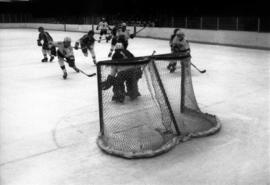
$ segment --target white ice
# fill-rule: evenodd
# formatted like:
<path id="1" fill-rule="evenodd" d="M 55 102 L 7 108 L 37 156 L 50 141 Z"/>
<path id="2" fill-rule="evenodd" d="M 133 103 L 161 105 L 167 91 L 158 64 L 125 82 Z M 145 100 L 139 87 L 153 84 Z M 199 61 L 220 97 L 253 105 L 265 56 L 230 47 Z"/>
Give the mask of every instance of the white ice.
<path id="1" fill-rule="evenodd" d="M 194 89 L 197 100 L 202 111 L 217 115 L 221 122 L 222 128 L 220 132 L 213 136 L 192 140 L 178 145 L 168 153 L 151 159 L 127 160 L 105 154 L 97 147 L 96 140 L 99 130 L 97 87 L 96 77 L 89 78 L 68 68 L 69 75 L 67 80 L 62 80 L 62 73 L 56 60 L 52 63 L 41 63 L 42 56 L 40 48 L 36 44 L 38 34 L 37 30 L 27 29 L 1 29 L 0 34 L 0 179 L 0 185 L 143 185 L 177 185 L 181 184 L 216 185 L 263 185 L 270 184 L 270 132 L 269 125 L 270 105 L 270 51 L 191 43 L 192 57 L 192 62 L 202 69 L 208 70 L 205 74 L 200 74 L 193 68 L 192 72 Z M 150 55 L 155 49 L 160 54 L 169 52 L 168 41 L 139 38 L 130 41 L 129 48 L 135 56 Z M 91 57 L 85 58 L 80 51 L 75 51 L 77 65 L 88 73 L 95 72 L 96 68 L 91 61 Z M 55 40 L 61 40 L 66 36 L 70 36 L 74 42 L 84 33 L 49 31 Z M 96 44 L 97 60 L 106 60 L 110 45 L 105 43 Z"/>

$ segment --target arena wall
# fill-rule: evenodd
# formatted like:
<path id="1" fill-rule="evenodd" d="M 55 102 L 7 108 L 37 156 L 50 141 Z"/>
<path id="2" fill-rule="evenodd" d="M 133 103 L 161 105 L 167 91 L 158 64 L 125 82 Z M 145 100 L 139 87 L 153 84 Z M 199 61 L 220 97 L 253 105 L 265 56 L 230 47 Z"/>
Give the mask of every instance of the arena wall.
<path id="1" fill-rule="evenodd" d="M 187 39 L 191 42 L 203 43 L 208 44 L 213 44 L 233 46 L 242 47 L 262 49 L 270 50 L 270 33 L 264 33 L 241 31 L 214 30 L 183 29 L 186 35 Z M 92 25 L 86 25 L 56 24 L 34 23 L 0 23 L 0 28 L 4 29 L 5 28 L 31 28 L 36 29 L 40 26 L 42 26 L 46 29 L 50 30 L 69 31 L 82 32 L 86 32 L 92 29 Z M 136 35 L 139 37 L 169 40 L 168 39 L 173 32 L 174 28 L 167 28 L 147 27 L 141 31 Z M 133 33 L 134 28 L 132 27 L 128 27 Z M 137 31 L 141 29 L 143 27 L 137 27 Z M 96 25 L 94 25 L 94 30 L 96 30 Z"/>

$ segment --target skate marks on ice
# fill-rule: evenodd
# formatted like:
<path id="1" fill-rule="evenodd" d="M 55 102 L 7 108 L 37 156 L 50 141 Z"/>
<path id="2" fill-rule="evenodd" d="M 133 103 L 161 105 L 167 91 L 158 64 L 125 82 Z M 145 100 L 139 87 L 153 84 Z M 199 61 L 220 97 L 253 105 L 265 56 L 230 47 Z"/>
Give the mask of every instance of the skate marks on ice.
<path id="1" fill-rule="evenodd" d="M 56 123 L 55 127 L 51 132 L 53 140 L 55 144 L 58 148 L 63 148 L 68 147 L 73 145 L 77 145 L 81 143 L 86 144 L 84 143 L 89 143 L 90 139 L 90 138 L 94 138 L 97 137 L 99 125 L 98 115 L 98 111 L 91 112 L 89 109 L 89 105 L 75 110 L 69 113 L 68 113 L 64 116 Z"/>

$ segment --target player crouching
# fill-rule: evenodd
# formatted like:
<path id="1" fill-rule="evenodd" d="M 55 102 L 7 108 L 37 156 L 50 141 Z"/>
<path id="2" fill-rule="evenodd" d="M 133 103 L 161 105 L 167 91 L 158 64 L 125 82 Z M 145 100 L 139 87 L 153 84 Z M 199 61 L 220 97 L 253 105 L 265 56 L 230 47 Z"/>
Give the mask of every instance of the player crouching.
<path id="1" fill-rule="evenodd" d="M 94 31 L 91 30 L 87 33 L 89 34 L 86 34 L 78 40 L 75 44 L 74 48 L 77 50 L 79 49 L 79 44 L 81 47 L 82 52 L 86 58 L 88 55 L 88 49 L 91 54 L 93 61 L 94 64 L 96 64 L 96 58 L 94 50 L 94 46 L 95 40 L 94 35 Z"/>
<path id="2" fill-rule="evenodd" d="M 123 103 L 126 95 L 130 97 L 131 101 L 137 98 L 140 94 L 138 88 L 138 82 L 139 80 L 142 76 L 142 71 L 140 67 L 128 66 L 112 66 L 110 75 L 108 75 L 107 80 L 101 83 L 102 90 L 106 90 L 113 86 L 113 94 L 112 101 Z M 115 51 L 112 57 L 112 60 L 115 61 L 122 59 L 134 58 L 133 54 L 129 51 L 124 48 L 122 43 L 117 43 L 115 49 Z M 126 85 L 127 92 L 125 92 L 125 83 Z"/>
<path id="3" fill-rule="evenodd" d="M 55 47 L 51 47 L 49 46 L 49 42 L 52 42 L 53 40 L 49 33 L 45 31 L 43 27 L 40 27 L 38 28 L 39 34 L 37 42 L 37 45 L 42 47 L 42 53 L 44 57 L 41 61 L 43 62 L 47 62 L 48 61 L 47 54 L 50 56 L 50 62 L 52 62 L 54 58 L 55 55 L 56 57 L 56 49 Z M 43 43 L 40 42 L 44 41 L 43 42 Z"/>
<path id="4" fill-rule="evenodd" d="M 79 72 L 79 70 L 76 66 L 75 63 L 75 59 L 72 46 L 71 45 L 71 38 L 67 37 L 65 37 L 63 42 L 50 42 L 51 45 L 56 47 L 58 48 L 57 52 L 58 58 L 58 62 L 63 72 L 63 78 L 66 79 L 67 77 L 67 73 L 64 62 L 66 62 L 70 65 L 68 66 L 72 68 L 77 72 Z"/>

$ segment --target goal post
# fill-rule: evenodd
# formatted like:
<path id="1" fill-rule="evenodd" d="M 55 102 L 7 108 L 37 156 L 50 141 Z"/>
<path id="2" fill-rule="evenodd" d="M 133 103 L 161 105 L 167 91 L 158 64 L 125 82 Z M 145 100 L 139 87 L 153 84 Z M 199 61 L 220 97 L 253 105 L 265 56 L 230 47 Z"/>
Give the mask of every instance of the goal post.
<path id="1" fill-rule="evenodd" d="M 152 157 L 168 151 L 180 142 L 191 138 L 204 136 L 216 133 L 222 127 L 215 116 L 200 111 L 195 96 L 193 88 L 190 70 L 190 56 L 179 56 L 171 54 L 164 54 L 145 57 L 136 57 L 132 59 L 124 59 L 116 61 L 110 60 L 98 62 L 97 67 L 98 98 L 99 104 L 100 132 L 97 140 L 97 144 L 99 148 L 107 153 L 127 158 L 135 158 Z M 102 84 L 111 74 L 112 68 L 118 72 L 113 74 L 114 77 L 113 86 L 107 89 L 102 89 Z M 167 69 L 167 65 L 172 61 L 177 62 L 178 68 L 182 68 L 174 73 L 170 73 Z M 123 101 L 116 101 L 118 95 L 121 95 Z M 134 97 L 134 91 L 136 96 Z"/>

